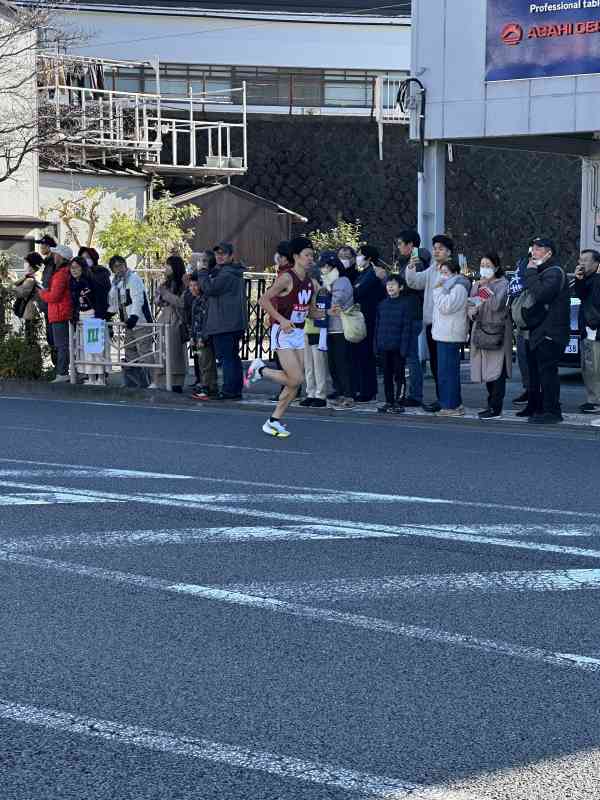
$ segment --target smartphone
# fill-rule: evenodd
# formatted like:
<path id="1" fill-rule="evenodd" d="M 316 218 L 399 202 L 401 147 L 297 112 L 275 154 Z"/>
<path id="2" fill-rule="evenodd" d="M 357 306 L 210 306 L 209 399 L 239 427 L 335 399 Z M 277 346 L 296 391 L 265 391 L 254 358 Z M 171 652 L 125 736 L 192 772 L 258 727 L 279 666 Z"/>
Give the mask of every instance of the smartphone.
<path id="1" fill-rule="evenodd" d="M 419 257 L 419 248 L 415 247 L 414 247 L 412 251 L 411 258 L 414 259 L 418 259 Z"/>

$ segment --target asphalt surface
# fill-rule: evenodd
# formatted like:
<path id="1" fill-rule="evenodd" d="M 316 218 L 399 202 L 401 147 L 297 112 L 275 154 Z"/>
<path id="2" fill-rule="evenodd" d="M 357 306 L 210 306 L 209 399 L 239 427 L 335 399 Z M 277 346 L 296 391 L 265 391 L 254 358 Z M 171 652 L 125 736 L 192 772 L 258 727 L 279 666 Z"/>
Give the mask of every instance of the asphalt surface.
<path id="1" fill-rule="evenodd" d="M 316 800 L 360 797 L 464 800 L 600 798 L 600 638 L 598 628 L 600 580 L 600 500 L 597 489 L 597 429 L 532 430 L 522 425 L 475 426 L 455 420 L 293 414 L 290 440 L 272 440 L 260 432 L 265 413 L 247 408 L 158 408 L 142 406 L 2 397 L 0 403 L 0 794 L 1 800 Z"/>

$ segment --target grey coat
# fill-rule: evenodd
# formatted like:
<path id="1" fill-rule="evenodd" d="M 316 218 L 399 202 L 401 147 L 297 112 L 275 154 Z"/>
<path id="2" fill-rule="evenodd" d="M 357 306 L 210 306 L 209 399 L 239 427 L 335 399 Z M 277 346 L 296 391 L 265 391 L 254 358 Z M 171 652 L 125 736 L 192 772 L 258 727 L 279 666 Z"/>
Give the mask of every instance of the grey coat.
<path id="1" fill-rule="evenodd" d="M 181 341 L 180 324 L 185 321 L 184 304 L 184 294 L 177 295 L 168 290 L 165 286 L 161 286 L 161 306 L 155 321 L 169 326 L 169 352 L 173 385 L 184 386 L 189 361 L 187 345 Z M 165 369 L 157 369 L 154 376 L 154 381 L 161 385 L 165 375 Z"/>
<path id="2" fill-rule="evenodd" d="M 199 271 L 199 281 L 202 291 L 208 299 L 208 305 L 205 329 L 205 336 L 212 336 L 224 333 L 231 333 L 245 330 L 247 326 L 247 314 L 244 277 L 244 267 L 240 264 L 231 263 L 223 266 L 213 273 Z"/>
<path id="3" fill-rule="evenodd" d="M 474 322 L 471 338 L 471 381 L 478 383 L 493 382 L 499 378 L 505 365 L 508 378 L 512 375 L 512 324 L 507 306 L 508 281 L 503 277 L 492 281 L 486 285 L 494 293 L 492 297 L 474 309 L 470 307 L 469 316 Z M 473 334 L 477 325 L 488 323 L 505 323 L 504 346 L 496 350 L 480 350 L 473 345 Z M 479 290 L 479 283 L 475 282 L 471 291 L 471 297 L 476 297 Z"/>

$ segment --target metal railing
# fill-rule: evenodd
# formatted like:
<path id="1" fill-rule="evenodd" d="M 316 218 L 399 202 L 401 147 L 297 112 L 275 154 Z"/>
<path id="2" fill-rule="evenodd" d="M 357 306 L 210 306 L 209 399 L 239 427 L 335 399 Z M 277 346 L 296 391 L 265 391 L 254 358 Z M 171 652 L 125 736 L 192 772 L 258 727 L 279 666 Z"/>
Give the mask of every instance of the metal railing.
<path id="1" fill-rule="evenodd" d="M 63 149 L 68 157 L 85 163 L 99 160 L 104 164 L 108 161 L 129 159 L 134 165 L 148 170 L 169 173 L 192 170 L 196 174 L 220 176 L 245 174 L 248 167 L 247 123 L 247 93 L 245 81 L 240 88 L 211 92 L 195 93 L 191 85 L 187 96 L 181 97 L 160 94 L 159 63 L 115 62 L 49 54 L 41 54 L 38 61 L 38 117 L 46 147 Z M 103 69 L 138 69 L 146 65 L 153 67 L 155 92 L 131 92 L 118 89 L 86 85 L 87 78 L 73 77 L 94 70 L 97 77 Z M 229 122 L 203 119 L 207 104 L 212 110 L 221 105 L 239 108 L 241 122 Z"/>
<path id="2" fill-rule="evenodd" d="M 83 338 L 83 322 L 69 324 L 69 337 L 70 359 L 69 370 L 70 382 L 75 385 L 78 381 L 78 368 L 93 367 L 103 367 L 105 373 L 110 374 L 114 368 L 124 369 L 165 370 L 165 388 L 170 392 L 172 388 L 172 367 L 170 359 L 170 326 L 158 323 L 137 323 L 135 330 L 135 344 L 142 352 L 134 358 L 130 357 L 131 341 L 127 338 L 128 330 L 124 323 L 113 321 L 105 323 L 104 353 L 91 355 L 86 354 Z"/>

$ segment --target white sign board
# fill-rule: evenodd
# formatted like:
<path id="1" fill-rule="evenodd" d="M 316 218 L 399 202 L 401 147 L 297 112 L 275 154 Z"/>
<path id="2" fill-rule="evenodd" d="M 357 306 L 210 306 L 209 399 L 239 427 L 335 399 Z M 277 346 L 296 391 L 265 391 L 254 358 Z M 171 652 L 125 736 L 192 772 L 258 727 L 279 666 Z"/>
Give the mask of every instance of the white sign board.
<path id="1" fill-rule="evenodd" d="M 92 318 L 83 320 L 83 334 L 84 352 L 86 355 L 103 354 L 105 345 L 105 334 L 106 326 L 104 320 Z"/>

